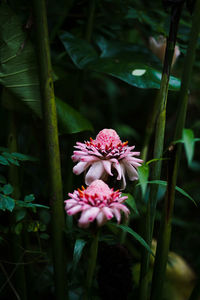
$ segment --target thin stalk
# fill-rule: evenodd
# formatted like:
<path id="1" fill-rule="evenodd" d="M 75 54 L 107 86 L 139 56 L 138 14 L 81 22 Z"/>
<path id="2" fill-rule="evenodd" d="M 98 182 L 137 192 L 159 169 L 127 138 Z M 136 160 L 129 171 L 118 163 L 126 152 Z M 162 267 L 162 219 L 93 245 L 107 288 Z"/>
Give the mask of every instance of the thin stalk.
<path id="1" fill-rule="evenodd" d="M 18 266 L 14 274 L 15 288 L 21 300 L 27 300 L 26 282 L 24 265 L 23 264 L 23 245 L 22 236 L 12 233 L 11 236 L 11 246 L 12 256 L 14 261 Z M 8 147 L 10 152 L 18 152 L 17 141 L 17 122 L 16 113 L 10 109 L 9 114 L 9 126 L 8 143 Z M 9 182 L 13 187 L 13 191 L 12 196 L 15 200 L 20 199 L 19 176 L 19 171 L 18 167 L 14 165 L 10 165 L 9 168 L 9 175 L 8 173 Z M 16 224 L 15 211 L 11 215 L 11 224 Z M 10 96 L 4 89 L 4 97 L 10 97 Z"/>
<path id="2" fill-rule="evenodd" d="M 91 245 L 90 249 L 89 258 L 89 263 L 86 280 L 86 286 L 85 291 L 84 300 L 86 300 L 90 299 L 91 290 L 93 279 L 95 269 L 96 265 L 96 262 L 98 250 L 99 233 L 99 229 L 97 229 L 97 232 L 95 232 Z"/>
<path id="3" fill-rule="evenodd" d="M 40 81 L 42 105 L 44 120 L 45 137 L 46 145 L 49 182 L 49 196 L 52 213 L 52 231 L 51 235 L 53 244 L 54 274 L 55 278 L 55 284 L 56 300 L 63 300 L 67 298 L 67 292 L 66 288 L 67 284 L 66 279 L 66 267 L 64 251 L 64 231 L 65 224 L 64 217 L 63 194 L 61 172 L 61 168 L 59 146 L 57 122 L 57 118 L 52 73 L 52 68 L 51 64 L 49 43 L 47 19 L 46 11 L 45 0 L 33 0 L 35 19 L 38 49 L 38 58 L 40 70 Z"/>
<path id="4" fill-rule="evenodd" d="M 161 158 L 163 151 L 164 138 L 166 118 L 166 109 L 168 93 L 169 80 L 172 61 L 176 40 L 182 5 L 173 6 L 171 13 L 171 18 L 169 36 L 167 42 L 165 57 L 162 76 L 160 89 L 158 97 L 159 109 L 158 118 L 156 126 L 154 152 L 153 158 Z M 157 197 L 158 185 L 152 185 L 150 189 L 150 194 L 147 207 L 145 230 L 144 237 L 147 243 L 151 246 L 153 232 L 157 201 Z M 142 259 L 140 279 L 139 300 L 146 300 L 148 297 L 148 284 L 149 258 L 149 254 L 147 250 L 143 248 L 143 254 Z M 155 180 L 160 178 L 162 162 L 159 161 L 153 165 L 151 175 L 151 180 Z"/>
<path id="5" fill-rule="evenodd" d="M 151 300 L 155 300 L 162 299 L 162 293 L 165 273 L 168 255 L 169 248 L 171 237 L 171 226 L 173 213 L 176 183 L 181 153 L 181 145 L 178 145 L 174 148 L 170 146 L 170 158 L 168 168 L 168 182 L 167 191 L 165 199 L 165 204 L 164 208 L 163 217 L 161 221 L 161 226 L 156 254 L 155 264 L 153 276 L 152 287 Z M 187 109 L 188 99 L 188 91 L 191 81 L 192 74 L 192 70 L 194 63 L 195 59 L 195 55 L 200 27 L 200 0 L 197 0 L 194 12 L 191 31 L 190 35 L 190 39 L 188 47 L 182 75 L 181 88 L 179 96 L 179 103 L 178 118 L 175 131 L 174 140 L 180 139 L 182 137 L 182 133 L 185 123 Z"/>

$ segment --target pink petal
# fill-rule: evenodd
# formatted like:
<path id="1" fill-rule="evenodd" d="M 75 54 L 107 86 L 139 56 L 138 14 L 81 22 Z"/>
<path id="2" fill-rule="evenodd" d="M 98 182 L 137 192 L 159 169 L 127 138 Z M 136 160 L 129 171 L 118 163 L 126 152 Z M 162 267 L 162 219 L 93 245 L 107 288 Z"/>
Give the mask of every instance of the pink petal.
<path id="1" fill-rule="evenodd" d="M 97 161 L 92 164 L 85 177 L 85 181 L 86 185 L 90 185 L 93 181 L 101 178 L 104 173 L 104 169 L 103 165 L 101 161 Z"/>
<path id="2" fill-rule="evenodd" d="M 86 156 L 81 157 L 80 161 L 81 160 L 83 162 L 90 162 L 91 163 L 99 160 L 97 157 L 90 155 Z"/>
<path id="3" fill-rule="evenodd" d="M 96 218 L 98 226 L 100 226 L 104 225 L 107 219 L 106 218 L 103 212 L 101 211 L 100 211 Z"/>
<path id="4" fill-rule="evenodd" d="M 102 211 L 108 220 L 110 220 L 113 216 L 112 210 L 111 209 L 107 207 L 103 207 L 102 210 Z"/>
<path id="5" fill-rule="evenodd" d="M 72 207 L 77 204 L 77 201 L 75 200 L 71 200 L 73 199 L 64 201 L 65 203 L 65 209 L 68 210 Z"/>
<path id="6" fill-rule="evenodd" d="M 127 161 L 123 161 L 123 162 L 125 169 L 126 173 L 127 171 L 128 176 L 131 181 L 139 179 L 138 178 L 138 174 L 136 170 L 131 164 L 126 162 Z"/>
<path id="7" fill-rule="evenodd" d="M 86 170 L 89 165 L 87 162 L 79 162 L 75 167 L 74 165 L 73 172 L 74 174 L 78 175 L 82 173 L 82 172 Z"/>
<path id="8" fill-rule="evenodd" d="M 117 162 L 113 164 L 113 166 L 117 171 L 118 173 L 117 180 L 121 180 L 122 175 L 122 171 L 121 166 L 119 162 Z"/>
<path id="9" fill-rule="evenodd" d="M 113 211 L 118 223 L 120 223 L 121 217 L 120 210 L 116 208 L 113 208 Z"/>
<path id="10" fill-rule="evenodd" d="M 111 162 L 108 160 L 102 160 L 103 165 L 106 172 L 111 176 L 113 176 L 113 174 L 111 172 Z"/>
<path id="11" fill-rule="evenodd" d="M 126 216 L 127 217 L 130 213 L 129 209 L 124 205 L 119 203 L 114 203 L 110 205 L 113 207 L 114 210 L 114 208 L 122 210 L 125 214 Z"/>
<path id="12" fill-rule="evenodd" d="M 69 215 L 73 215 L 81 211 L 82 209 L 82 205 L 75 205 L 77 206 L 73 206 L 71 209 L 67 210 L 67 214 Z"/>
<path id="13" fill-rule="evenodd" d="M 125 189 L 126 185 L 125 171 L 125 167 L 124 167 L 123 163 L 120 163 L 121 169 L 122 179 L 122 183 L 121 190 Z"/>
<path id="14" fill-rule="evenodd" d="M 99 212 L 100 209 L 97 207 L 92 207 L 82 212 L 81 216 L 78 222 L 78 224 L 80 227 L 84 227 L 85 229 L 85 226 L 88 226 L 90 222 L 93 222 Z"/>

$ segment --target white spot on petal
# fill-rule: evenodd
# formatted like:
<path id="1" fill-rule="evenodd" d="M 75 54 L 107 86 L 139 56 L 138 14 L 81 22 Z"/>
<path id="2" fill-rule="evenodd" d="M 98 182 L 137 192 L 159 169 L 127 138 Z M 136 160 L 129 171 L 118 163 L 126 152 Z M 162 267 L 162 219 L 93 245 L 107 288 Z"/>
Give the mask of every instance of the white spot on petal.
<path id="1" fill-rule="evenodd" d="M 132 71 L 132 75 L 135 76 L 141 76 L 145 74 L 146 72 L 146 70 L 144 69 L 136 69 Z"/>

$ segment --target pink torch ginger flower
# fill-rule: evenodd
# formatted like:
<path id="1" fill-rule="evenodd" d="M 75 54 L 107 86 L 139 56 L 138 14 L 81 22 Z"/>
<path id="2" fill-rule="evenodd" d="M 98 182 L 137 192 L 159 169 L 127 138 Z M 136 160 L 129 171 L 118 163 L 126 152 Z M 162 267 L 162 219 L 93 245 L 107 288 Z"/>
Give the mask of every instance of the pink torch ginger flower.
<path id="1" fill-rule="evenodd" d="M 90 186 L 86 188 L 82 187 L 82 190 L 78 189 L 73 192 L 68 194 L 70 199 L 64 201 L 65 203 L 65 209 L 68 215 L 74 215 L 81 212 L 81 215 L 78 222 L 78 226 L 83 228 L 87 228 L 90 224 L 92 222 L 96 219 L 98 226 L 102 226 L 106 221 L 111 219 L 115 216 L 119 224 L 121 218 L 120 209 L 124 212 L 127 218 L 130 212 L 131 211 L 122 203 L 129 197 L 125 196 L 121 197 L 121 193 L 119 190 L 115 191 L 106 184 L 101 180 L 95 180 Z"/>
<path id="2" fill-rule="evenodd" d="M 108 175 L 113 176 L 113 171 L 116 170 L 117 174 L 117 180 L 122 180 L 122 189 L 126 188 L 126 182 L 125 175 L 127 174 L 129 180 L 133 181 L 138 179 L 137 167 L 140 166 L 143 161 L 141 159 L 134 157 L 140 155 L 140 152 L 133 152 L 134 146 L 129 147 L 127 142 L 122 142 L 119 137 L 115 130 L 111 129 L 105 129 L 101 130 L 94 141 L 91 137 L 89 141 L 83 143 L 77 142 L 75 148 L 79 149 L 74 152 L 72 158 L 73 162 L 79 162 L 73 167 L 73 172 L 77 175 L 81 174 L 83 171 L 87 170 L 85 181 L 86 185 L 90 185 L 94 180 L 99 179 L 105 180 Z"/>

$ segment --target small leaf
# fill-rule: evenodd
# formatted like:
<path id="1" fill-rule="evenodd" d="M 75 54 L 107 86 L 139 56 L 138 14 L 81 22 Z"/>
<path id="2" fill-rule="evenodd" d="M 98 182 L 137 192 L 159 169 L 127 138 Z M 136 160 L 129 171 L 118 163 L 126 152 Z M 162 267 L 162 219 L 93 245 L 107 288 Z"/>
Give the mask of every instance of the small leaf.
<path id="1" fill-rule="evenodd" d="M 193 131 L 190 129 L 183 129 L 183 137 L 182 137 L 183 139 L 185 150 L 188 162 L 188 165 L 190 165 L 192 161 L 194 153 L 194 145 L 195 147 L 194 135 Z"/>
<path id="2" fill-rule="evenodd" d="M 0 210 L 4 210 L 2 211 L 9 210 L 11 212 L 12 212 L 15 206 L 15 200 L 12 198 L 8 196 L 1 194 L 0 195 Z"/>
<path id="3" fill-rule="evenodd" d="M 7 195 L 12 194 L 13 190 L 13 186 L 12 188 L 11 184 L 7 184 L 3 186 L 1 190 L 2 190 L 5 195 Z"/>
<path id="4" fill-rule="evenodd" d="M 38 161 L 38 159 L 32 156 L 27 155 L 20 153 L 13 152 L 13 153 L 10 154 L 14 157 L 12 158 L 14 158 L 21 161 Z"/>
<path id="5" fill-rule="evenodd" d="M 28 195 L 26 195 L 24 199 L 25 202 L 31 202 L 35 200 L 35 196 L 32 194 Z"/>
<path id="6" fill-rule="evenodd" d="M 16 221 L 19 222 L 24 219 L 24 218 L 26 215 L 26 210 L 24 209 L 21 209 L 17 210 L 17 211 L 15 215 L 16 217 Z"/>
<path id="7" fill-rule="evenodd" d="M 18 166 L 19 166 L 19 162 L 12 156 L 13 155 L 7 152 L 3 152 L 2 154 L 10 163 L 15 165 Z"/>
<path id="8" fill-rule="evenodd" d="M 77 267 L 79 261 L 81 257 L 83 249 L 86 244 L 86 241 L 81 239 L 77 239 L 75 243 L 73 257 L 73 271 L 75 271 Z"/>
<path id="9" fill-rule="evenodd" d="M 22 223 L 19 223 L 16 225 L 14 230 L 17 235 L 19 235 L 21 232 L 23 228 L 23 227 Z"/>
<path id="10" fill-rule="evenodd" d="M 93 127 L 89 120 L 88 120 L 84 117 L 77 111 L 65 102 L 57 98 L 56 99 L 56 105 L 58 117 L 59 131 L 61 133 L 71 133 L 69 134 L 85 131 L 93 131 Z"/>
<path id="11" fill-rule="evenodd" d="M 129 207 L 130 206 L 137 215 L 139 215 L 139 213 L 137 209 L 136 203 L 134 197 L 129 193 L 122 193 L 122 196 L 126 196 L 129 198 L 125 201 L 126 205 L 127 203 Z"/>
<path id="12" fill-rule="evenodd" d="M 0 164 L 5 165 L 9 165 L 9 162 L 8 161 L 4 156 L 0 155 Z"/>
<path id="13" fill-rule="evenodd" d="M 139 182 L 141 186 L 142 193 L 143 199 L 145 196 L 147 186 L 147 182 L 149 174 L 149 168 L 147 164 L 143 164 L 142 166 L 138 167 Z"/>
<path id="14" fill-rule="evenodd" d="M 149 246 L 142 237 L 129 227 L 125 225 L 120 225 L 112 223 L 112 225 L 113 225 L 120 228 L 124 231 L 132 235 L 141 245 L 145 247 L 148 251 L 149 252 L 154 256 L 154 255 L 150 247 Z"/>

